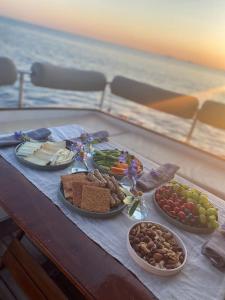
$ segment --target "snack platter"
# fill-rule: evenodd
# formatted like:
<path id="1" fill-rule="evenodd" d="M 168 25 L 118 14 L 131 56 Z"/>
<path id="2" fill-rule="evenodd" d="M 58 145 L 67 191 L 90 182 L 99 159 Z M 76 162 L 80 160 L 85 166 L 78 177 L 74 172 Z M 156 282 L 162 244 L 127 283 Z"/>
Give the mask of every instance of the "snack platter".
<path id="1" fill-rule="evenodd" d="M 69 175 L 65 175 L 61 177 L 61 181 L 59 191 L 59 198 L 70 210 L 80 214 L 87 217 L 98 218 L 108 218 L 116 215 L 122 212 L 126 205 L 123 202 L 123 200 L 129 192 L 120 185 L 116 180 L 116 179 L 108 175 L 101 174 L 97 169 L 92 172 L 84 171 L 77 172 Z"/>
<path id="2" fill-rule="evenodd" d="M 191 189 L 186 186 L 182 189 L 182 185 L 175 181 L 173 185 L 167 184 L 157 189 L 153 195 L 153 201 L 158 211 L 167 221 L 176 226 L 186 231 L 198 234 L 209 234 L 213 232 L 217 228 L 218 224 L 218 217 L 217 210 L 213 206 L 208 200 L 207 197 L 196 190 Z M 161 195 L 164 191 L 164 196 Z M 168 190 L 172 188 L 172 191 Z"/>
<path id="3" fill-rule="evenodd" d="M 67 167 L 74 161 L 75 153 L 71 151 L 66 148 L 66 142 L 62 141 L 63 142 L 24 142 L 18 145 L 15 150 L 15 154 L 18 160 L 23 164 L 31 168 L 42 170 L 52 171 L 57 170 L 63 169 Z"/>
<path id="4" fill-rule="evenodd" d="M 137 167 L 137 175 L 139 176 L 142 174 L 143 170 L 143 166 L 140 160 L 133 155 L 126 151 L 122 151 L 117 149 L 107 149 L 105 150 L 99 150 L 94 152 L 93 157 L 93 163 L 94 167 L 100 170 L 101 172 L 109 174 L 114 176 L 119 179 L 125 176 L 129 163 L 130 165 L 131 160 L 135 160 Z"/>
<path id="5" fill-rule="evenodd" d="M 136 263 L 142 268 L 148 272 L 158 275 L 163 276 L 168 276 L 176 274 L 181 271 L 185 264 L 187 259 L 187 251 L 184 244 L 177 234 L 165 226 L 161 224 L 148 221 L 142 221 L 133 225 L 130 229 L 127 236 L 127 245 L 128 251 L 131 256 Z"/>
<path id="6" fill-rule="evenodd" d="M 123 151 L 116 149 L 108 149 L 104 150 L 95 150 L 91 157 L 94 170 L 80 171 L 74 173 L 61 176 L 61 180 L 58 188 L 58 197 L 62 204 L 67 207 L 70 211 L 85 217 L 100 219 L 106 219 L 120 214 L 128 204 L 127 200 L 130 199 L 137 202 L 138 189 L 132 188 L 132 193 L 119 182 L 124 176 L 135 176 L 137 179 L 143 172 L 143 164 L 139 159 L 127 151 Z M 146 271 L 159 276 L 168 276 L 176 274 L 181 271 L 186 263 L 187 257 L 187 251 L 183 242 L 180 237 L 166 226 L 147 220 L 132 225 L 127 234 L 127 248 L 128 252 L 134 261 L 142 268 Z M 198 191 L 173 180 L 158 187 L 153 195 L 153 202 L 160 215 L 161 215 L 169 222 L 182 230 L 198 234 L 208 234 L 213 232 L 219 226 L 217 209 L 208 200 L 207 196 Z M 66 141 L 54 142 L 30 142 L 26 141 L 17 146 L 15 150 L 15 155 L 20 162 L 32 168 L 47 171 L 64 169 L 74 162 L 76 155 L 79 151 L 74 152 L 66 148 Z"/>

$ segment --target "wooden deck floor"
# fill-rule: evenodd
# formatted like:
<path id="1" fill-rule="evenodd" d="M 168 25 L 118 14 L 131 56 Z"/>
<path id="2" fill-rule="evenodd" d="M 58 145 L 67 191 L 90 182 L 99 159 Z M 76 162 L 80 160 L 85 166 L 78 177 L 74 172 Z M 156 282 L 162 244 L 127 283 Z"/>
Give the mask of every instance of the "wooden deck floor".
<path id="1" fill-rule="evenodd" d="M 26 236 L 24 236 L 21 241 L 22 244 L 26 249 L 44 269 L 57 285 L 64 293 L 68 299 L 84 300 L 85 299 L 70 283 L 64 276 L 34 245 L 30 242 Z M 0 269 L 0 300 L 29 300 L 29 299 L 18 285 L 9 270 L 4 267 Z M 15 236 L 15 232 L 6 236 L 2 237 L 1 225 L 5 222 L 1 222 L 0 225 L 0 260 L 5 252 L 7 248 Z"/>
<path id="2" fill-rule="evenodd" d="M 4 268 L 0 270 L 0 300 L 26 300 L 28 299 L 23 292 L 19 287 L 8 270 Z M 12 240 L 12 236 L 6 236 L 0 240 L 0 257 L 2 257 L 7 248 L 7 247 Z"/>

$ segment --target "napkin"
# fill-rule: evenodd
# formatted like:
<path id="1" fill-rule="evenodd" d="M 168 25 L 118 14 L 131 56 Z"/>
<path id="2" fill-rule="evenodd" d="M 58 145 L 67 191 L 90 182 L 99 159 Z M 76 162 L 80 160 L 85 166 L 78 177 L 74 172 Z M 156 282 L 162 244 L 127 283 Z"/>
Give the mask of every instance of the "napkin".
<path id="1" fill-rule="evenodd" d="M 222 271 L 225 271 L 225 236 L 218 230 L 214 232 L 210 240 L 203 245 L 202 248 L 202 252 L 205 256 L 209 258 L 211 262 L 214 266 Z"/>
<path id="2" fill-rule="evenodd" d="M 146 172 L 140 176 L 140 177 L 137 181 L 137 185 L 136 183 L 137 188 L 144 192 L 150 191 L 151 190 L 172 179 L 179 168 L 178 166 L 173 164 L 168 163 L 161 165 L 158 169 L 154 170 L 149 171 L 151 172 Z"/>
<path id="3" fill-rule="evenodd" d="M 50 135 L 51 133 L 51 131 L 49 129 L 45 128 L 41 128 L 36 130 L 35 130 L 24 133 L 22 132 L 17 132 L 12 135 L 3 137 L 0 138 L 0 147 L 16 146 L 17 145 L 24 141 L 24 137 L 29 139 L 40 141 L 46 141 Z"/>
<path id="4" fill-rule="evenodd" d="M 107 131 L 101 130 L 103 131 L 99 131 L 92 133 L 85 133 L 80 136 L 81 137 L 75 138 L 74 138 L 67 140 L 67 142 L 74 143 L 80 143 L 78 142 L 85 144 L 91 142 L 93 144 L 101 143 L 104 142 L 108 141 L 109 133 Z"/>

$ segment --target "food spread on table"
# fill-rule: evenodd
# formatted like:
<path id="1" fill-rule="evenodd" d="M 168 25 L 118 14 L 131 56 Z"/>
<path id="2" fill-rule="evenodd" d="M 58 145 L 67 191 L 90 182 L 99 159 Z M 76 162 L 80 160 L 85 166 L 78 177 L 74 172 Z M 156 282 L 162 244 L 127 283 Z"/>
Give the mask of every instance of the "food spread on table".
<path id="1" fill-rule="evenodd" d="M 149 222 L 140 222 L 132 227 L 129 233 L 129 241 L 131 246 L 138 256 L 146 262 L 156 268 L 161 269 L 174 269 L 180 267 L 183 263 L 185 258 L 185 254 L 183 249 L 176 239 L 172 232 L 165 229 L 165 227 L 155 223 Z"/>
<path id="2" fill-rule="evenodd" d="M 85 210 L 93 212 L 98 212 L 102 213 L 107 212 L 111 209 L 115 208 L 122 204 L 126 196 L 118 182 L 114 177 L 107 174 L 101 174 L 97 169 L 92 172 L 84 173 L 78 173 L 67 175 L 61 176 L 62 183 L 64 195 L 67 200 L 71 202 L 71 204 Z"/>
<path id="3" fill-rule="evenodd" d="M 202 193 L 196 189 L 193 189 L 186 185 L 180 183 L 176 181 L 171 182 L 162 186 L 156 190 L 155 195 L 155 200 L 158 205 L 162 211 L 172 219 L 176 219 L 179 223 L 193 227 L 202 228 L 207 228 L 212 231 L 218 228 L 218 211 L 208 199 L 207 195 Z"/>
<path id="4" fill-rule="evenodd" d="M 207 196 L 196 189 L 191 188 L 172 179 L 179 167 L 172 164 L 164 164 L 157 169 L 144 173 L 141 161 L 129 152 L 116 149 L 108 149 L 104 150 L 95 150 L 91 155 L 90 159 L 96 169 L 91 171 L 86 167 L 88 171 L 79 172 L 61 176 L 61 191 L 65 200 L 73 206 L 85 212 L 103 214 L 118 208 L 128 206 L 128 214 L 130 218 L 138 207 L 143 207 L 142 194 L 156 188 L 154 200 L 159 212 L 174 224 L 181 228 L 195 233 L 190 228 L 206 229 L 205 233 L 210 233 L 218 228 L 218 211 L 209 200 Z M 185 247 L 179 237 L 164 226 L 155 223 L 143 221 L 133 226 L 128 234 L 128 243 L 135 254 L 150 266 L 159 270 L 174 270 L 183 267 L 187 256 Z M 77 139 L 70 141 L 71 150 L 67 149 L 68 141 L 52 142 L 41 142 L 26 140 L 16 148 L 16 156 L 30 163 L 40 166 L 56 166 L 70 163 L 77 157 L 75 161 L 79 161 L 79 146 L 84 153 L 86 144 L 92 144 L 105 141 L 108 137 L 108 132 L 103 131 L 92 134 L 84 134 Z M 132 194 L 124 190 L 116 178 L 120 179 L 125 176 L 132 181 L 131 188 Z M 215 244 L 209 243 L 205 253 L 210 256 Z M 217 251 L 218 257 L 224 259 L 219 251 Z"/>
<path id="5" fill-rule="evenodd" d="M 75 155 L 75 153 L 71 151 L 66 148 L 66 143 L 65 141 L 61 141 L 59 142 L 46 142 L 42 143 L 38 142 L 26 142 L 22 144 L 18 147 L 16 151 L 16 155 L 26 161 L 36 165 L 43 166 L 55 166 L 70 163 L 73 159 Z"/>
<path id="6" fill-rule="evenodd" d="M 97 168 L 103 172 L 111 174 L 115 176 L 125 176 L 131 163 L 131 162 L 136 163 L 137 173 L 139 175 L 141 174 L 143 170 L 143 166 L 139 159 L 138 159 L 133 155 L 132 155 L 127 151 L 123 151 L 116 149 L 109 149 L 105 150 L 96 150 L 93 155 L 93 161 Z"/>

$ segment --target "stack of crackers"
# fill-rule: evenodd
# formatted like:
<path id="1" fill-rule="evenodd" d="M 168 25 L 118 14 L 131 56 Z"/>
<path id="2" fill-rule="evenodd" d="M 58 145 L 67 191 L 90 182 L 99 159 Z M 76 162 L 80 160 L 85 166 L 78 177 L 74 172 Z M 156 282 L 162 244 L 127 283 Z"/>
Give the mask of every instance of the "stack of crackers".
<path id="1" fill-rule="evenodd" d="M 106 212 L 110 210 L 111 193 L 109 188 L 100 187 L 98 182 L 93 182 L 88 180 L 86 173 L 79 173 L 75 174 L 67 175 L 61 177 L 64 193 L 65 198 L 71 202 L 74 205 L 83 209 L 94 212 Z"/>

